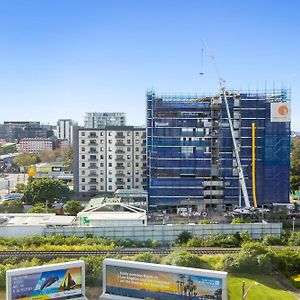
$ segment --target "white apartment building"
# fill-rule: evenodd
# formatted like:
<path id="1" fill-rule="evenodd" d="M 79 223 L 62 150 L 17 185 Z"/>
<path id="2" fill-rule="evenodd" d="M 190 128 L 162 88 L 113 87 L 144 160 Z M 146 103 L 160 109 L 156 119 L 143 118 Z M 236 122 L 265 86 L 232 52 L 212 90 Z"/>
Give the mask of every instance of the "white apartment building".
<path id="1" fill-rule="evenodd" d="M 117 112 L 89 112 L 85 113 L 84 123 L 84 127 L 87 128 L 104 128 L 107 126 L 125 126 L 126 124 L 126 120 L 125 113 Z"/>
<path id="2" fill-rule="evenodd" d="M 57 121 L 57 125 L 55 133 L 56 133 L 56 137 L 61 140 L 67 140 L 71 145 L 73 142 L 73 126 L 78 125 L 74 120 L 68 119 L 60 119 Z"/>
<path id="3" fill-rule="evenodd" d="M 23 152 L 38 153 L 41 151 L 48 150 L 53 150 L 54 148 L 54 141 L 50 138 L 24 138 L 20 140 L 18 146 L 19 150 Z"/>
<path id="4" fill-rule="evenodd" d="M 114 126 L 101 129 L 76 128 L 74 135 L 74 186 L 75 192 L 84 197 L 99 194 L 111 194 L 118 190 L 142 189 L 147 190 L 146 177 L 146 133 L 144 127 L 123 126 L 117 127 Z"/>

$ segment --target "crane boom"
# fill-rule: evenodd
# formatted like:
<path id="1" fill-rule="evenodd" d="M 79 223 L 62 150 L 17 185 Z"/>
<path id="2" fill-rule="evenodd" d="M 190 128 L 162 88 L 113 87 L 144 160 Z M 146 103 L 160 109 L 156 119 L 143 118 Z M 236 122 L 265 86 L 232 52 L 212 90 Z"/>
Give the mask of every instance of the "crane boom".
<path id="1" fill-rule="evenodd" d="M 248 192 L 246 186 L 244 174 L 240 158 L 237 144 L 236 139 L 234 135 L 234 130 L 231 116 L 230 112 L 227 98 L 224 84 L 224 80 L 220 80 L 221 88 L 222 93 L 225 105 L 227 115 L 231 134 L 232 138 L 234 151 L 236 159 L 238 172 L 239 179 L 241 186 L 245 204 L 245 208 L 246 207 L 250 208 L 251 207 L 249 199 Z"/>

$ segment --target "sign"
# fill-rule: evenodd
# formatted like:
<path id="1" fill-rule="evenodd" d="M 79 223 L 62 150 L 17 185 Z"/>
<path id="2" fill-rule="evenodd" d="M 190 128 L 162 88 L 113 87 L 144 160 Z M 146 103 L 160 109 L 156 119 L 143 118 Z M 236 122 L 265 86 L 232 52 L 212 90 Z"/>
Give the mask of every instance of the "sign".
<path id="1" fill-rule="evenodd" d="M 115 260 L 109 259 L 104 261 L 104 277 L 105 281 L 103 298 L 108 299 L 110 294 L 112 297 L 121 296 L 113 299 L 122 299 L 121 297 L 130 297 L 136 299 L 143 299 L 180 300 L 186 299 L 201 300 L 227 300 L 227 273 L 214 271 L 188 268 L 162 265 Z"/>
<path id="2" fill-rule="evenodd" d="M 33 177 L 36 176 L 36 166 L 34 165 L 32 165 L 28 167 L 28 175 L 29 177 Z"/>
<path id="3" fill-rule="evenodd" d="M 275 102 L 270 104 L 271 106 L 271 122 L 291 122 L 291 107 L 289 102 Z"/>
<path id="4" fill-rule="evenodd" d="M 52 172 L 61 172 L 62 171 L 62 167 L 52 167 Z"/>
<path id="5" fill-rule="evenodd" d="M 73 296 L 79 296 L 84 295 L 84 262 L 82 261 L 67 263 L 44 266 L 18 269 L 7 271 L 6 278 L 7 286 L 7 300 L 30 300 L 53 299 L 67 299 Z"/>

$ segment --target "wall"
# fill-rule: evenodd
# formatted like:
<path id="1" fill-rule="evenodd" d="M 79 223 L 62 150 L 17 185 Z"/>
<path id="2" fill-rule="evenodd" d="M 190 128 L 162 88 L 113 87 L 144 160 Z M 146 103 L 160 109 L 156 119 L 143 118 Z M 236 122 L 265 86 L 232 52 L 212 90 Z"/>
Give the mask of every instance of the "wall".
<path id="1" fill-rule="evenodd" d="M 269 234 L 280 236 L 282 232 L 282 223 L 267 223 L 265 224 L 259 223 L 253 224 L 220 224 L 198 225 L 158 225 L 117 227 L 95 227 L 85 226 L 75 227 L 45 228 L 44 233 L 45 235 L 60 234 L 67 236 L 73 235 L 84 236 L 87 234 L 91 234 L 95 236 L 103 236 L 115 239 L 130 239 L 144 241 L 151 239 L 161 241 L 163 242 L 174 241 L 183 230 L 189 230 L 193 235 L 197 235 L 204 237 L 212 234 L 216 234 L 220 233 L 225 234 L 233 234 L 237 232 L 248 232 L 252 238 L 257 239 Z"/>
<path id="2" fill-rule="evenodd" d="M 44 225 L 28 226 L 21 226 L 15 225 L 17 226 L 0 226 L 0 237 L 20 237 L 36 235 L 43 235 L 44 233 Z"/>

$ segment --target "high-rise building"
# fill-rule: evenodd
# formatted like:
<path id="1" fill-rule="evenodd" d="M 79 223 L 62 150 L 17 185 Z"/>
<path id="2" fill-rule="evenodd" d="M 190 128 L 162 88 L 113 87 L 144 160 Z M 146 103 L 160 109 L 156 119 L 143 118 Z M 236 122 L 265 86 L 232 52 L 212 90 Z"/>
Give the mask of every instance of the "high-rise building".
<path id="1" fill-rule="evenodd" d="M 88 112 L 85 114 L 84 123 L 84 127 L 87 128 L 104 128 L 107 126 L 125 126 L 126 124 L 126 120 L 125 113 L 115 112 Z"/>
<path id="2" fill-rule="evenodd" d="M 151 91 L 147 95 L 147 142 L 149 209 L 171 209 L 175 210 L 179 207 L 189 207 L 197 210 L 226 208 L 235 205 L 244 204 L 238 173 L 237 163 L 233 149 L 233 142 L 223 98 L 219 95 L 208 97 L 200 97 L 196 95 L 157 95 Z M 233 121 L 233 133 L 236 139 L 239 153 L 244 172 L 246 185 L 251 205 L 257 205 L 289 202 L 290 138 L 290 90 L 279 90 L 278 91 L 250 92 L 228 92 L 228 100 L 230 113 Z"/>
<path id="3" fill-rule="evenodd" d="M 78 125 L 74 120 L 68 119 L 60 119 L 57 121 L 56 134 L 57 138 L 61 140 L 66 140 L 71 144 L 72 144 L 73 134 L 73 126 Z"/>
<path id="4" fill-rule="evenodd" d="M 84 197 L 99 194 L 111 194 L 118 190 L 142 189 L 147 190 L 146 177 L 146 133 L 144 127 L 123 126 L 119 127 L 114 126 L 101 129 L 78 128 L 74 129 L 73 145 L 74 149 L 73 169 L 74 177 L 74 189 L 77 195 Z"/>

